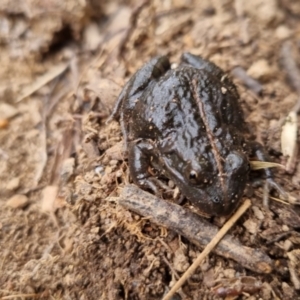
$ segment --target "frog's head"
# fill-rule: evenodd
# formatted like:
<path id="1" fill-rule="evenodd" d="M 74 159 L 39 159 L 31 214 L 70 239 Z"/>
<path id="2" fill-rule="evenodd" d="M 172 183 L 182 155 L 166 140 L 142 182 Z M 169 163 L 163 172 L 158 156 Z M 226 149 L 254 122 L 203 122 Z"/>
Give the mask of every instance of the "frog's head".
<path id="1" fill-rule="evenodd" d="M 214 161 L 211 163 L 203 159 L 199 160 L 194 159 L 187 162 L 181 161 L 177 159 L 165 159 L 165 165 L 167 174 L 177 185 L 183 194 L 202 211 L 210 215 L 225 216 L 232 213 L 239 203 L 244 191 L 247 181 L 250 168 L 248 159 L 242 151 L 231 151 L 225 159 L 219 160 L 222 161 L 218 164 Z"/>

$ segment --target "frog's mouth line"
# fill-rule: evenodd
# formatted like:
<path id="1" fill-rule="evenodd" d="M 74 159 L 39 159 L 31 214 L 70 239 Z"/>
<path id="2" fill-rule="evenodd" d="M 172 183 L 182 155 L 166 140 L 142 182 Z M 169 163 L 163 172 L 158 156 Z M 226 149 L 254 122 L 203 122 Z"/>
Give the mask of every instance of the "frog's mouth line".
<path id="1" fill-rule="evenodd" d="M 197 92 L 198 83 L 195 77 L 192 81 L 192 85 L 191 89 L 192 91 L 193 97 L 199 109 L 200 114 L 204 124 L 206 132 L 210 142 L 212 148 L 212 152 L 214 156 L 217 165 L 218 171 L 218 175 L 220 179 L 221 188 L 224 195 L 227 195 L 226 190 L 227 192 L 226 186 L 224 182 L 224 170 L 222 165 L 221 160 L 223 160 L 218 150 L 214 136 L 211 130 L 210 129 L 207 118 L 204 108 L 203 103 Z"/>

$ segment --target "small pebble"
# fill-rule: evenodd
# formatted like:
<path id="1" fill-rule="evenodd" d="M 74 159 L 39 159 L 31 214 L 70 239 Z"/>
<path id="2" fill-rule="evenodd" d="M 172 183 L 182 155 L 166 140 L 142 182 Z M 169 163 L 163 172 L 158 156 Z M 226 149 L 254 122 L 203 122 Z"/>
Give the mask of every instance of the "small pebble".
<path id="1" fill-rule="evenodd" d="M 173 181 L 171 180 L 168 181 L 168 185 L 172 190 L 175 186 L 175 185 Z"/>
<path id="2" fill-rule="evenodd" d="M 100 176 L 104 175 L 104 167 L 101 165 L 96 167 L 95 168 L 94 170 L 96 174 Z"/>
<path id="3" fill-rule="evenodd" d="M 188 261 L 188 260 L 187 256 L 183 253 L 182 249 L 179 248 L 175 253 L 174 258 L 173 265 L 175 270 L 179 272 L 185 272 L 188 268 L 190 265 Z"/>
<path id="4" fill-rule="evenodd" d="M 123 173 L 122 170 L 118 170 L 118 172 L 117 170 L 115 174 L 116 176 L 118 178 L 122 177 Z"/>
<path id="5" fill-rule="evenodd" d="M 16 177 L 12 179 L 7 183 L 6 189 L 10 191 L 17 190 L 15 189 L 19 188 L 20 184 L 20 178 Z"/>
<path id="6" fill-rule="evenodd" d="M 0 119 L 0 129 L 4 129 L 7 128 L 9 123 L 8 119 Z"/>
<path id="7" fill-rule="evenodd" d="M 100 227 L 93 227 L 90 231 L 91 233 L 98 234 L 100 230 Z"/>
<path id="8" fill-rule="evenodd" d="M 116 166 L 118 164 L 118 160 L 110 160 L 109 163 L 110 166 Z"/>
<path id="9" fill-rule="evenodd" d="M 291 35 L 291 30 L 287 27 L 283 25 L 281 25 L 277 27 L 275 31 L 275 35 L 278 39 L 283 40 L 289 38 Z"/>
<path id="10" fill-rule="evenodd" d="M 237 272 L 233 269 L 225 269 L 223 272 L 224 276 L 227 278 L 234 278 L 236 273 Z"/>
<path id="11" fill-rule="evenodd" d="M 285 233 L 286 232 L 290 230 L 288 226 L 286 225 L 282 225 L 282 229 Z"/>
<path id="12" fill-rule="evenodd" d="M 253 206 L 252 209 L 256 218 L 260 220 L 263 220 L 264 219 L 264 215 L 260 209 L 256 206 Z"/>
<path id="13" fill-rule="evenodd" d="M 6 205 L 12 208 L 22 208 L 26 206 L 28 204 L 29 200 L 27 196 L 19 194 L 17 194 L 13 196 L 8 200 L 7 199 Z"/>
<path id="14" fill-rule="evenodd" d="M 252 77 L 256 79 L 265 81 L 271 78 L 273 74 L 273 70 L 265 59 L 261 59 L 254 62 L 247 71 L 247 74 Z"/>
<path id="15" fill-rule="evenodd" d="M 257 229 L 258 225 L 257 222 L 252 221 L 254 220 L 249 219 L 243 223 L 243 225 L 247 230 L 249 232 L 253 234 L 257 233 Z"/>
<path id="16" fill-rule="evenodd" d="M 290 251 L 293 245 L 293 243 L 288 239 L 284 241 L 284 245 L 283 246 L 286 251 Z"/>
<path id="17" fill-rule="evenodd" d="M 71 158 L 68 158 L 63 161 L 60 173 L 61 179 L 64 181 L 62 182 L 67 182 L 71 177 L 74 173 L 75 164 L 75 160 L 72 156 Z"/>
<path id="18" fill-rule="evenodd" d="M 0 103 L 0 120 L 4 120 L 5 119 L 7 120 L 15 116 L 18 112 L 18 110 L 12 106 L 6 103 Z"/>

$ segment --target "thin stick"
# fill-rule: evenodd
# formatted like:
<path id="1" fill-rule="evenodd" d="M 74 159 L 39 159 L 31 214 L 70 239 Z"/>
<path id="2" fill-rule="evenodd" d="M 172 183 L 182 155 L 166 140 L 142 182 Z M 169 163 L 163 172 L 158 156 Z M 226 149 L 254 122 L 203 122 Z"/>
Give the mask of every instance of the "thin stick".
<path id="1" fill-rule="evenodd" d="M 171 289 L 165 296 L 162 300 L 170 300 L 171 298 L 176 292 L 194 272 L 204 259 L 219 242 L 224 236 L 227 232 L 244 213 L 251 205 L 251 201 L 247 198 L 245 201 L 236 212 L 224 225 L 215 236 L 198 257 L 194 262 L 189 268 L 175 284 Z"/>

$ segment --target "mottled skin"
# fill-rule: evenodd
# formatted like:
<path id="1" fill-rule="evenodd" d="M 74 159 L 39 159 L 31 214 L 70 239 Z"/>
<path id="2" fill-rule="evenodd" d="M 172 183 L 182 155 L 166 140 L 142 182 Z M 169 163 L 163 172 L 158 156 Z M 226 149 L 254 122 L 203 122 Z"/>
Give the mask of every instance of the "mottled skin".
<path id="1" fill-rule="evenodd" d="M 160 183 L 157 178 L 149 173 L 149 165 L 173 181 L 185 196 L 205 213 L 212 215 L 229 215 L 236 207 L 243 194 L 248 178 L 248 174 L 250 170 L 248 157 L 251 152 L 255 152 L 260 159 L 265 159 L 261 144 L 245 141 L 247 130 L 241 108 L 238 102 L 239 96 L 235 86 L 223 71 L 212 63 L 186 52 L 181 59 L 181 64 L 175 69 L 171 69 L 168 58 L 164 56 L 154 58 L 134 74 L 121 93 L 112 115 L 115 118 L 119 117 L 127 146 L 130 172 L 134 182 L 143 189 L 148 189 L 158 193 Z M 272 176 L 268 169 L 267 176 Z"/>

